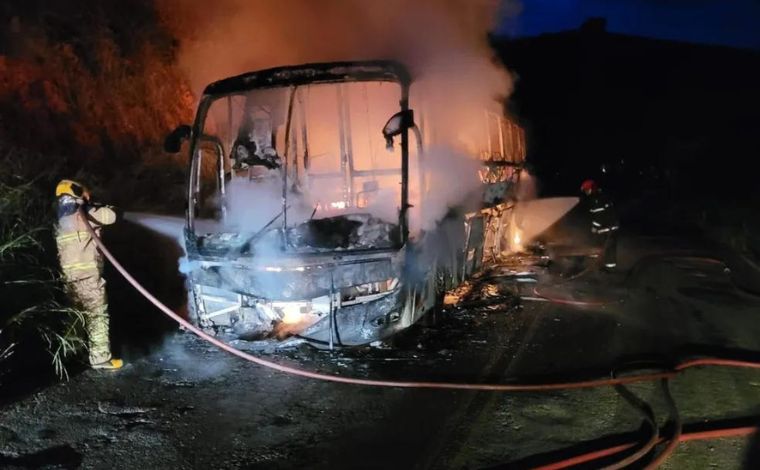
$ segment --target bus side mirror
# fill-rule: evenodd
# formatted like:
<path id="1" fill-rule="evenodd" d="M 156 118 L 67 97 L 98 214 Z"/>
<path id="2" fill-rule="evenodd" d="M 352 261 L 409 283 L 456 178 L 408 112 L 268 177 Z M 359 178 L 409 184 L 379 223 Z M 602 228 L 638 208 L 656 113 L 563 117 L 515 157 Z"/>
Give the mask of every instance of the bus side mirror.
<path id="1" fill-rule="evenodd" d="M 178 153 L 181 148 L 182 142 L 190 137 L 191 133 L 191 127 L 188 125 L 180 125 L 175 129 L 165 138 L 164 145 L 164 150 L 168 153 Z"/>
<path id="2" fill-rule="evenodd" d="M 387 150 L 393 150 L 393 138 L 408 129 L 414 126 L 413 110 L 400 111 L 393 115 L 387 122 L 383 128 L 382 133 L 385 139 Z"/>

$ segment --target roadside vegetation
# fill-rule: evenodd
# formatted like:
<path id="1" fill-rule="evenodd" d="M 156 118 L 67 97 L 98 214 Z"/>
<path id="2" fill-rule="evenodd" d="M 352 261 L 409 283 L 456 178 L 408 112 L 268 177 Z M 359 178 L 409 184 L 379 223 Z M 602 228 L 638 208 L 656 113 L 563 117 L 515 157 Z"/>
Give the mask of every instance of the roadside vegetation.
<path id="1" fill-rule="evenodd" d="M 2 385 L 2 373 L 14 363 L 18 352 L 28 358 L 26 352 L 30 350 L 47 350 L 56 373 L 61 377 L 67 376 L 65 361 L 85 348 L 83 337 L 84 318 L 81 312 L 66 302 L 56 266 L 56 254 L 52 236 L 53 206 L 49 190 L 56 173 L 54 168 L 44 168 L 44 156 L 0 147 L 0 255 L 0 364 L 0 385 Z"/>
<path id="2" fill-rule="evenodd" d="M 185 164 L 162 152 L 163 139 L 170 130 L 192 119 L 194 99 L 190 88 L 176 64 L 177 40 L 168 33 L 152 2 L 137 0 L 106 2 L 95 0 L 67 0 L 48 2 L 12 0 L 0 10 L 0 142 L 46 155 L 52 164 L 60 156 L 66 157 L 66 166 L 60 166 L 61 173 L 73 177 L 72 172 L 86 175 L 96 194 L 115 204 L 127 206 L 144 201 L 165 201 L 167 183 L 181 182 Z"/>
<path id="3" fill-rule="evenodd" d="M 53 236 L 55 183 L 62 178 L 78 179 L 89 186 L 97 199 L 127 209 L 180 210 L 185 163 L 161 152 L 162 139 L 174 127 L 191 119 L 195 99 L 175 63 L 176 40 L 168 33 L 152 2 L 137 0 L 106 2 L 95 0 L 65 0 L 53 2 L 11 0 L 0 7 L 0 388 L 6 373 L 28 358 L 27 352 L 47 351 L 55 373 L 65 378 L 67 360 L 84 350 L 83 317 L 68 301 L 61 282 Z"/>

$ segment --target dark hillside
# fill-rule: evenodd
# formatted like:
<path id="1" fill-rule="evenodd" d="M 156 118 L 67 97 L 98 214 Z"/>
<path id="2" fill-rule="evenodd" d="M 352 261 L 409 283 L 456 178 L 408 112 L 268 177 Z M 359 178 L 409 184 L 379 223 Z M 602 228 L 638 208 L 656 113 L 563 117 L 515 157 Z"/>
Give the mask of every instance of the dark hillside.
<path id="1" fill-rule="evenodd" d="M 607 33 L 602 20 L 590 20 L 580 30 L 517 40 L 495 40 L 494 45 L 502 59 L 519 77 L 511 104 L 529 130 L 529 152 L 547 192 L 574 192 L 583 177 L 602 177 L 622 195 L 648 188 L 661 188 L 669 198 L 702 196 L 740 200 L 757 195 L 755 166 L 760 155 L 760 52 L 641 38 Z M 602 164 L 608 172 L 602 174 Z"/>

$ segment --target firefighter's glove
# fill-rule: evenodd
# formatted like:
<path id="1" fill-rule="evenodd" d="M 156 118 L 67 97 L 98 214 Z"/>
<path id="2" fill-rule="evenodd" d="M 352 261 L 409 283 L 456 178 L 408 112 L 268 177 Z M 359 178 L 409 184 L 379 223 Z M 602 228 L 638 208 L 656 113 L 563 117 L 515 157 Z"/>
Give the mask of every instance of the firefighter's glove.
<path id="1" fill-rule="evenodd" d="M 103 208 L 110 210 L 114 215 L 114 222 L 118 221 L 123 219 L 124 210 L 117 206 L 107 205 L 104 204 L 102 205 L 97 206 Z"/>

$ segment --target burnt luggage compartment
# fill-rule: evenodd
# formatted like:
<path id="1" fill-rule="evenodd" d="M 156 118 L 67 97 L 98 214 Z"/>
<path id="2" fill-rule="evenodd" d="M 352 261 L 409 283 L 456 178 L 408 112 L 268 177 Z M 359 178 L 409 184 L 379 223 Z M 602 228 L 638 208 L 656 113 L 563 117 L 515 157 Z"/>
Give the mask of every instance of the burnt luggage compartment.
<path id="1" fill-rule="evenodd" d="M 423 134 L 409 106 L 410 76 L 401 64 L 387 60 L 304 65 L 253 72 L 211 84 L 204 91 L 193 126 L 180 126 L 166 140 L 167 151 L 179 151 L 184 140 L 189 140 L 190 157 L 186 232 L 188 307 L 192 321 L 208 330 L 230 332 L 249 339 L 301 337 L 318 346 L 362 345 L 383 339 L 415 322 L 436 304 L 444 290 L 459 283 L 482 265 L 483 260 L 499 251 L 509 211 L 509 193 L 519 177 L 520 157 L 508 157 L 508 143 L 516 156 L 522 149 L 505 124 L 487 144 L 492 153 L 475 157 L 502 163 L 483 173 L 487 196 L 482 210 L 450 216 L 435 233 L 410 232 L 410 157 L 420 176 L 424 174 Z M 425 194 L 423 175 L 416 193 Z M 436 246 L 436 250 L 424 250 L 425 244 Z M 410 133 L 416 138 L 410 152 Z"/>

